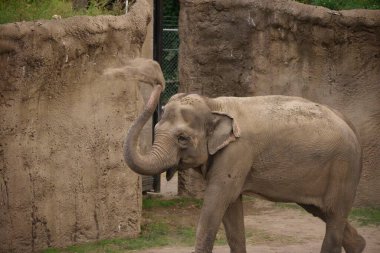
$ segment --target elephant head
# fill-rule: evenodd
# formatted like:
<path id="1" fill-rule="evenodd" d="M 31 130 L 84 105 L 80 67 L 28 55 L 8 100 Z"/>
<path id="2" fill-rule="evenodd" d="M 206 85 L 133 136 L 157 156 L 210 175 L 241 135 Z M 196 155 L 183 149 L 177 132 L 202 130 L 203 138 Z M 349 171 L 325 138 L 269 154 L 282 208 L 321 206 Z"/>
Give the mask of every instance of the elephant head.
<path id="1" fill-rule="evenodd" d="M 234 123 L 234 119 L 220 111 L 221 107 L 211 99 L 194 94 L 189 95 L 181 93 L 176 95 L 171 98 L 165 107 L 160 121 L 156 124 L 155 129 L 154 143 L 150 151 L 146 154 L 142 154 L 138 149 L 137 141 L 142 128 L 151 116 L 156 108 L 163 85 L 162 83 L 156 83 L 149 100 L 142 114 L 138 117 L 129 130 L 125 143 L 124 150 L 124 156 L 127 163 L 131 169 L 140 174 L 147 175 L 153 175 L 161 173 L 171 168 L 175 167 L 179 169 L 198 168 L 205 168 L 209 157 L 239 137 L 238 128 Z M 164 79 L 156 79 L 162 82 Z"/>

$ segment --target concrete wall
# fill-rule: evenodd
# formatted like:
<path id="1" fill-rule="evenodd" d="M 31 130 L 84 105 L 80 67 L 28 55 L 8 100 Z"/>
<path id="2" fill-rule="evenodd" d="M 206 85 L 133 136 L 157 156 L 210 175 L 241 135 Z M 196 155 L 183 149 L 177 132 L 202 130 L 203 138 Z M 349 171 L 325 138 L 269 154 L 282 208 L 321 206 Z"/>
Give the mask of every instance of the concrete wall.
<path id="1" fill-rule="evenodd" d="M 380 206 L 380 29 L 380 11 L 356 10 L 335 12 L 325 8 L 305 5 L 293 1 L 283 0 L 266 1 L 254 0 L 240 0 L 236 1 L 226 0 L 182 0 L 180 18 L 180 80 L 182 92 L 193 92 L 213 97 L 222 96 L 241 96 L 279 94 L 301 96 L 333 107 L 345 114 L 354 124 L 359 131 L 364 151 L 363 170 L 356 201 L 357 205 Z M 195 173 L 190 171 L 180 174 L 180 192 L 187 194 L 199 193 L 203 186 Z"/>
<path id="2" fill-rule="evenodd" d="M 142 57 L 145 58 L 153 59 L 153 42 L 154 44 L 153 37 L 153 28 L 154 20 L 153 15 L 151 21 L 148 25 L 145 40 L 142 49 Z M 153 14 L 154 9 L 154 4 L 153 0 L 145 0 L 148 4 L 149 2 L 149 8 L 151 13 Z"/>
<path id="3" fill-rule="evenodd" d="M 126 16 L 75 17 L 61 20 L 12 23 L 0 26 L 0 252 L 34 252 L 47 247 L 59 247 L 107 238 L 134 236 L 140 232 L 141 206 L 141 179 L 125 166 L 122 155 L 122 144 L 128 128 L 142 108 L 144 102 L 139 90 L 136 79 L 130 75 L 128 68 L 120 68 L 127 65 L 129 60 L 140 56 L 151 17 L 151 6 L 143 0 L 138 0 Z"/>
<path id="4" fill-rule="evenodd" d="M 141 56 L 148 59 L 153 59 L 153 28 L 154 20 L 153 15 L 151 21 L 147 27 L 145 39 L 142 47 L 142 51 Z M 151 146 L 152 142 L 152 122 L 150 119 L 145 125 L 142 130 L 142 135 L 141 133 L 142 138 L 140 138 L 140 144 L 145 150 L 149 150 Z M 148 100 L 150 95 L 153 88 L 148 84 L 140 83 L 139 87 L 141 95 L 144 100 L 144 105 Z M 150 5 L 146 7 L 148 7 L 151 13 L 153 13 L 153 4 L 154 6 L 153 0 L 144 0 Z"/>

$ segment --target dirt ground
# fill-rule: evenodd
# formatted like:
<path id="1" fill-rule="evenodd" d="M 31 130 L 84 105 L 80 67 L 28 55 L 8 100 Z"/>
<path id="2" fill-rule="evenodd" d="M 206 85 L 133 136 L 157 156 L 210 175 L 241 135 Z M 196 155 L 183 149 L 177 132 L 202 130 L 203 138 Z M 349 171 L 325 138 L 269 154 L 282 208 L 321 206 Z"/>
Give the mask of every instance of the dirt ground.
<path id="1" fill-rule="evenodd" d="M 312 253 L 319 252 L 322 242 L 324 234 L 324 224 L 319 219 L 312 216 L 296 206 L 285 204 L 276 204 L 263 200 L 257 199 L 251 200 L 244 201 L 245 222 L 247 242 L 247 252 L 272 253 Z M 367 241 L 367 246 L 364 253 L 376 253 L 380 252 L 380 226 L 363 226 L 354 221 L 352 222 Z M 135 252 L 142 253 L 188 253 L 193 252 L 193 247 L 164 247 L 138 251 Z M 162 192 L 171 196 L 176 193 L 176 181 L 167 183 L 163 179 L 164 185 Z M 188 222 L 196 223 L 199 213 L 199 209 L 189 209 L 189 213 L 184 214 L 187 218 Z M 215 246 L 213 253 L 229 253 L 229 246 Z"/>

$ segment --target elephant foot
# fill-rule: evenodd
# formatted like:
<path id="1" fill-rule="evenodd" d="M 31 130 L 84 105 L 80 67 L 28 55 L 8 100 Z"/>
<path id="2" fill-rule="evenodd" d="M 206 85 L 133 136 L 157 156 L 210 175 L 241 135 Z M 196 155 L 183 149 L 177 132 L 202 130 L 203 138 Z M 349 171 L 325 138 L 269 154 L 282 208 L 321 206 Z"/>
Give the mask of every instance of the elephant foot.
<path id="1" fill-rule="evenodd" d="M 366 245 L 366 241 L 365 240 L 361 235 L 357 233 L 356 229 L 353 227 L 347 221 L 346 227 L 344 233 L 343 244 L 344 250 L 345 248 L 346 253 L 361 253 L 363 252 Z"/>
<path id="2" fill-rule="evenodd" d="M 360 235 L 358 235 L 358 236 L 355 240 L 350 242 L 351 243 L 345 244 L 344 243 L 344 248 L 346 252 L 347 253 L 361 253 L 363 252 L 366 245 L 365 239 Z"/>

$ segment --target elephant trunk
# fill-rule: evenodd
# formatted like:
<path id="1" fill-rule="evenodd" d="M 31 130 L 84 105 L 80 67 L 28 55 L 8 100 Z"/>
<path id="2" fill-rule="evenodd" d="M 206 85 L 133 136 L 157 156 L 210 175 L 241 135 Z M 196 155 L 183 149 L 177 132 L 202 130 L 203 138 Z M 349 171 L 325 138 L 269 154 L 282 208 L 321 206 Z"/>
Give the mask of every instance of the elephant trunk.
<path id="1" fill-rule="evenodd" d="M 177 164 L 178 160 L 175 145 L 169 145 L 173 141 L 171 136 L 163 134 L 155 134 L 155 139 L 151 151 L 148 153 L 143 155 L 138 150 L 138 138 L 142 129 L 145 124 L 151 117 L 154 112 L 159 100 L 160 94 L 163 88 L 161 85 L 155 85 L 152 93 L 143 111 L 130 128 L 126 138 L 124 149 L 124 158 L 129 167 L 138 174 L 147 175 L 155 175 L 160 173 Z"/>

